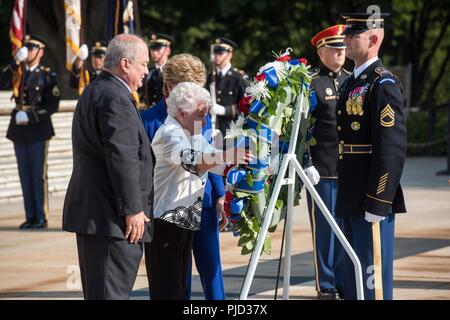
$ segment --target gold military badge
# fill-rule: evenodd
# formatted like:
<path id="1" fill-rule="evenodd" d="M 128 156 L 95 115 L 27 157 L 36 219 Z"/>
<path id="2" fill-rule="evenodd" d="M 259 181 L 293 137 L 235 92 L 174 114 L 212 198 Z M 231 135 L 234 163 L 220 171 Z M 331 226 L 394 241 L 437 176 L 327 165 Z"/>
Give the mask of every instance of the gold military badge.
<path id="1" fill-rule="evenodd" d="M 349 116 L 350 115 L 354 115 L 363 116 L 364 114 L 363 106 L 367 92 L 369 88 L 369 84 L 368 84 L 361 87 L 358 87 L 351 91 L 347 99 L 346 104 L 346 110 Z"/>
<path id="2" fill-rule="evenodd" d="M 361 126 L 359 122 L 355 121 L 354 120 L 351 124 L 351 126 L 352 130 L 357 131 L 359 130 Z"/>
<path id="3" fill-rule="evenodd" d="M 386 127 L 391 127 L 395 125 L 395 113 L 390 104 L 387 104 L 383 109 L 381 112 L 380 117 L 380 122 L 381 126 Z"/>

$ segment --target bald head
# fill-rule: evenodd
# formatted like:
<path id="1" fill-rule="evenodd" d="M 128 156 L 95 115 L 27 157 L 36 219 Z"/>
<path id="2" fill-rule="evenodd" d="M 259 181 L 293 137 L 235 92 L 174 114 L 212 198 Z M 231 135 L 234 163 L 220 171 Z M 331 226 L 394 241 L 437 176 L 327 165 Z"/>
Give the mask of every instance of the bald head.
<path id="1" fill-rule="evenodd" d="M 384 29 L 378 28 L 380 29 L 373 29 L 366 31 L 367 34 L 370 40 L 370 44 L 369 49 L 370 50 L 376 51 L 377 54 L 379 51 L 384 38 Z"/>

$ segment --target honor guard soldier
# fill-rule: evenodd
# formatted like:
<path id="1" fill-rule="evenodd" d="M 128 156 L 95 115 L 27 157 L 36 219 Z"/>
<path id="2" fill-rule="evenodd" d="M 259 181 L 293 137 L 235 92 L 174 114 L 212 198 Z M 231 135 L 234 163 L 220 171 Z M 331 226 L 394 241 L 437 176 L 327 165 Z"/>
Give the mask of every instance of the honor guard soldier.
<path id="1" fill-rule="evenodd" d="M 208 77 L 206 88 L 211 91 L 210 85 L 214 80 L 215 84 L 215 95 L 216 99 L 215 104 L 211 107 L 211 112 L 217 116 L 216 125 L 224 138 L 226 134 L 226 130 L 230 128 L 230 122 L 237 119 L 238 112 L 237 107 L 239 102 L 244 96 L 246 86 L 245 81 L 248 77 L 243 71 L 232 67 L 231 62 L 233 55 L 233 50 L 238 46 L 235 42 L 226 38 L 220 37 L 215 40 L 213 47 L 213 62 L 215 70 Z"/>
<path id="2" fill-rule="evenodd" d="M 47 227 L 48 207 L 47 163 L 48 141 L 54 135 L 54 131 L 50 116 L 58 110 L 60 97 L 60 92 L 56 80 L 56 74 L 49 69 L 40 65 L 40 61 L 43 56 L 46 45 L 44 40 L 40 37 L 32 35 L 26 35 L 24 42 L 24 47 L 18 50 L 13 61 L 3 72 L 0 79 L 0 88 L 5 89 L 13 87 L 14 96 L 16 105 L 11 114 L 11 118 L 6 137 L 14 143 L 14 148 L 18 166 L 18 170 L 22 189 L 26 214 L 26 221 L 19 227 L 23 229 L 38 229 Z M 17 92 L 17 85 L 21 86 Z"/>
<path id="3" fill-rule="evenodd" d="M 79 53 L 77 58 L 74 62 L 72 67 L 72 71 L 70 79 L 70 86 L 75 89 L 79 89 L 79 94 L 81 95 L 83 89 L 91 82 L 95 80 L 100 73 L 102 71 L 107 48 L 107 43 L 103 41 L 97 41 L 92 47 L 90 53 L 90 64 L 84 65 L 86 60 L 89 56 L 87 44 L 83 44 L 80 48 Z M 83 66 L 85 66 L 84 71 L 88 74 L 81 78 L 82 74 Z"/>
<path id="4" fill-rule="evenodd" d="M 315 92 L 317 99 L 317 105 L 311 115 L 316 119 L 314 124 L 313 135 L 317 143 L 310 146 L 310 152 L 312 165 L 304 170 L 315 186 L 318 193 L 330 212 L 335 218 L 337 224 L 341 226 L 340 219 L 336 217 L 334 212 L 337 190 L 337 176 L 336 167 L 338 159 L 338 139 L 336 127 L 336 109 L 338 89 L 350 73 L 341 67 L 345 64 L 345 48 L 343 32 L 345 25 L 335 25 L 319 32 L 312 38 L 311 43 L 316 49 L 321 62 L 320 66 L 311 71 L 312 81 L 311 87 Z M 342 248 L 340 244 L 316 203 L 315 203 L 308 192 L 308 206 L 313 237 L 315 275 L 317 292 L 319 299 L 337 299 L 343 294 L 342 272 L 341 268 L 342 256 Z"/>
<path id="5" fill-rule="evenodd" d="M 149 74 L 146 78 L 143 86 L 140 91 L 141 101 L 144 101 L 146 107 L 150 107 L 154 105 L 163 98 L 163 77 L 162 70 L 170 56 L 172 51 L 172 47 L 174 43 L 174 38 L 169 35 L 161 33 L 154 33 L 150 36 L 149 49 L 151 59 L 155 65 L 149 69 Z"/>
<path id="6" fill-rule="evenodd" d="M 339 139 L 338 190 L 336 206 L 336 214 L 343 219 L 343 231 L 361 262 L 365 299 L 393 299 L 393 259 L 395 214 L 406 212 L 404 199 L 400 181 L 406 156 L 406 110 L 400 82 L 392 73 L 385 68 L 377 56 L 384 37 L 384 13 L 350 13 L 342 15 L 346 21 L 346 27 L 343 33 L 347 57 L 354 61 L 355 68 L 340 89 L 337 111 L 337 127 Z M 356 299 L 354 267 L 349 257 L 345 254 L 344 263 L 344 299 Z"/>

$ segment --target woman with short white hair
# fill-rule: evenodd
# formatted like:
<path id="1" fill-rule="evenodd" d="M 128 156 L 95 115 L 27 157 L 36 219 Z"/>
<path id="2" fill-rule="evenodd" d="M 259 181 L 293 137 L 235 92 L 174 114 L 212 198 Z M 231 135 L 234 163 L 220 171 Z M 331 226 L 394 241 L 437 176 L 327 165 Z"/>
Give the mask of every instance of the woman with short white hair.
<path id="1" fill-rule="evenodd" d="M 154 235 L 151 247 L 152 255 L 158 257 L 158 262 L 150 283 L 150 299 L 182 299 L 186 298 L 187 282 L 193 236 L 193 232 L 200 229 L 202 201 L 208 170 L 218 174 L 223 174 L 226 164 L 245 163 L 252 159 L 252 155 L 241 149 L 233 149 L 225 151 L 216 149 L 210 145 L 201 133 L 211 102 L 210 94 L 206 89 L 192 82 L 182 82 L 175 87 L 167 99 L 168 116 L 164 123 L 157 131 L 152 143 L 152 148 L 155 155 L 156 163 L 154 170 L 154 188 L 155 192 L 154 219 Z"/>

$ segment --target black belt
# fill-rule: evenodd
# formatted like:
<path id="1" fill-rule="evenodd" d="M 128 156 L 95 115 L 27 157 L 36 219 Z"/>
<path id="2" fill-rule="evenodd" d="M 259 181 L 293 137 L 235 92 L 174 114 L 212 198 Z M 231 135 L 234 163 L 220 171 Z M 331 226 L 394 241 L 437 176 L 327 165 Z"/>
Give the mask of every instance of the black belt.
<path id="1" fill-rule="evenodd" d="M 347 154 L 371 154 L 372 152 L 372 145 L 358 144 L 339 144 L 339 153 L 340 155 Z"/>

